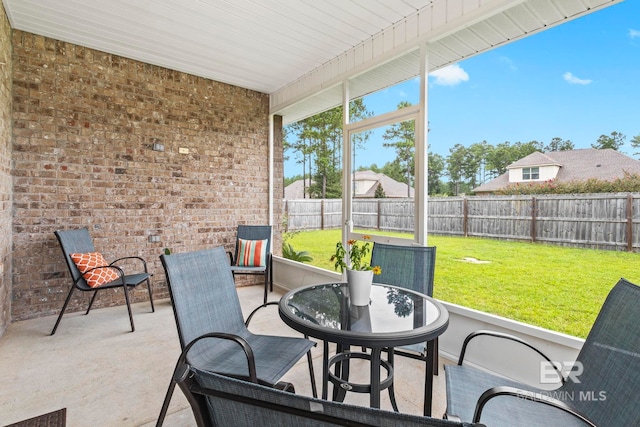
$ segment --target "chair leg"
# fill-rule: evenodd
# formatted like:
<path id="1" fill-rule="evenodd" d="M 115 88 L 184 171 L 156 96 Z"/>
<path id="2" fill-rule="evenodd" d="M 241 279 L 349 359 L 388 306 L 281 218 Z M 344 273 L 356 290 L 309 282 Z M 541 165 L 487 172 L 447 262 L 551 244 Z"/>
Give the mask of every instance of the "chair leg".
<path id="1" fill-rule="evenodd" d="M 273 292 L 273 259 L 274 258 L 270 257 L 269 262 L 269 271 L 268 273 L 269 277 L 270 291 Z"/>
<path id="2" fill-rule="evenodd" d="M 317 389 L 316 385 L 314 368 L 312 358 L 311 351 L 310 349 L 307 353 L 307 361 L 308 359 L 310 377 L 313 397 L 316 398 L 318 397 L 317 393 Z M 309 338 L 306 335 L 305 338 Z"/>
<path id="3" fill-rule="evenodd" d="M 50 335 L 54 335 L 60 322 L 63 315 L 71 298 L 71 296 L 76 286 L 72 286 L 64 303 L 61 311 L 58 317 L 54 327 Z"/>
<path id="4" fill-rule="evenodd" d="M 434 341 L 434 351 L 432 363 L 433 370 L 433 374 L 437 376 L 438 374 L 439 364 L 439 360 L 438 356 L 439 352 L 439 346 L 438 344 L 439 342 L 437 337 Z"/>
<path id="5" fill-rule="evenodd" d="M 263 303 L 266 304 L 267 302 L 268 284 L 268 278 L 269 274 L 268 271 L 265 271 L 265 275 L 264 290 L 264 294 Z"/>
<path id="6" fill-rule="evenodd" d="M 435 369 L 433 366 L 429 367 L 429 363 L 433 363 L 433 361 L 438 358 L 434 354 L 437 341 L 434 340 L 427 343 L 427 354 L 425 360 L 425 385 L 424 394 L 423 415 L 431 417 L 432 413 L 432 406 L 433 398 L 432 394 L 433 390 L 433 376 Z"/>
<path id="7" fill-rule="evenodd" d="M 86 313 L 85 311 L 85 315 L 87 315 L 92 307 L 93 304 L 95 299 L 96 299 L 98 292 L 99 291 L 95 290 L 93 295 L 91 299 L 88 307 Z"/>
<path id="8" fill-rule="evenodd" d="M 134 324 L 130 302 L 128 291 L 128 287 L 129 286 L 125 285 L 123 286 L 125 297 L 126 303 L 128 311 L 131 327 L 131 331 L 134 332 L 135 330 Z"/>
<path id="9" fill-rule="evenodd" d="M 393 382 L 392 382 L 388 389 L 390 400 L 392 407 L 395 412 L 399 412 L 399 411 L 395 397 L 394 386 Z M 388 356 L 387 360 L 391 366 L 394 366 L 394 349 L 390 347 L 387 351 Z"/>
<path id="10" fill-rule="evenodd" d="M 162 426 L 167 413 L 167 412 L 172 396 L 174 390 L 176 385 L 175 376 L 175 371 L 172 378 L 165 396 L 161 410 L 161 411 L 157 420 L 156 427 Z M 176 370 L 178 369 L 176 366 Z"/>
<path id="11" fill-rule="evenodd" d="M 150 299 L 151 309 L 152 307 L 152 312 L 156 312 L 155 311 L 153 299 L 152 291 L 151 287 L 150 280 L 148 277 L 146 280 Z"/>

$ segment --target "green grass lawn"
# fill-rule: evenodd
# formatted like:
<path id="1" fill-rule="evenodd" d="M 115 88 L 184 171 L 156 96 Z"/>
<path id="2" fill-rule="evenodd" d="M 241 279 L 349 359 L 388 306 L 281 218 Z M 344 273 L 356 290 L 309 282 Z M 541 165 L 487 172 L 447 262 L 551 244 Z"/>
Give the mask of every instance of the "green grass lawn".
<path id="1" fill-rule="evenodd" d="M 474 238 L 430 236 L 428 245 L 437 246 L 434 295 L 438 299 L 576 336 L 584 338 L 590 329 L 608 292 L 621 277 L 640 284 L 640 254 L 599 250 L 561 247 L 552 245 Z M 297 251 L 306 250 L 314 259 L 309 264 L 332 270 L 333 266 L 329 259 L 342 235 L 340 230 L 297 232 L 289 241 Z M 466 262 L 465 257 L 489 262 L 481 264 Z"/>

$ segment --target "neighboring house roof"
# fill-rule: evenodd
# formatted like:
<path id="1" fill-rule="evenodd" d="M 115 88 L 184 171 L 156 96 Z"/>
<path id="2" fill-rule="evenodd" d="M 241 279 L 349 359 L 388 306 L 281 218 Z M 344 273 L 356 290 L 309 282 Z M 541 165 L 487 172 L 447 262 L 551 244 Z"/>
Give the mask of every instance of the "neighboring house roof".
<path id="1" fill-rule="evenodd" d="M 371 184 L 366 186 L 365 191 L 358 192 L 354 197 L 361 198 L 374 198 L 377 186 L 381 185 L 387 198 L 400 198 L 407 197 L 407 184 L 398 182 L 387 176 L 381 173 L 376 173 L 370 170 L 365 171 L 356 171 L 354 181 L 359 182 L 368 182 Z M 289 200 L 302 199 L 306 197 L 304 191 L 309 185 L 309 180 L 305 186 L 303 180 L 298 180 L 285 187 L 284 192 L 284 199 Z M 414 197 L 414 189 L 410 187 L 409 191 L 410 197 Z"/>
<path id="2" fill-rule="evenodd" d="M 562 166 L 562 164 L 549 155 L 550 153 L 542 153 L 537 151 L 513 163 L 506 168 L 508 169 L 512 169 L 525 167 L 548 166 L 554 165 L 558 166 Z"/>
<path id="3" fill-rule="evenodd" d="M 284 189 L 284 200 L 294 200 L 308 198 L 308 195 L 305 195 L 305 189 L 311 184 L 308 179 L 305 186 L 304 180 L 300 179 L 288 185 Z"/>
<path id="4" fill-rule="evenodd" d="M 407 184 L 399 182 L 381 173 L 375 173 L 370 170 L 365 171 L 356 171 L 354 181 L 370 181 L 374 184 L 366 191 L 355 195 L 355 197 L 362 198 L 374 198 L 376 189 L 380 184 L 384 191 L 386 198 L 393 198 L 414 197 L 414 189 L 410 187 L 408 192 Z"/>
<path id="5" fill-rule="evenodd" d="M 515 162 L 507 167 L 508 171 L 504 174 L 474 189 L 475 193 L 485 193 L 494 192 L 504 188 L 513 183 L 509 183 L 509 171 L 526 167 L 558 166 L 559 170 L 554 180 L 556 182 L 567 182 L 594 179 L 609 181 L 624 177 L 624 173 L 640 174 L 640 161 L 631 158 L 613 149 L 580 149 L 545 153 L 535 152 Z M 533 183 L 531 180 L 526 183 Z"/>

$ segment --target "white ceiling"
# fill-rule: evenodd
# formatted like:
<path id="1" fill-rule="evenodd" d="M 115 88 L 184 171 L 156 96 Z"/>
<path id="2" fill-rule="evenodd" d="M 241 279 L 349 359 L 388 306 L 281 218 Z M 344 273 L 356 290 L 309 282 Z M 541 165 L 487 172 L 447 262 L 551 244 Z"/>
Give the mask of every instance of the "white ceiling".
<path id="1" fill-rule="evenodd" d="M 358 44 L 413 13 L 430 0 L 151 0 L 3 0 L 12 28 L 19 29 L 157 65 L 267 93 L 274 91 Z"/>
<path id="2" fill-rule="evenodd" d="M 419 70 L 418 45 L 429 43 L 429 71 L 436 69 L 610 5 L 621 0 L 2 0 L 12 28 L 18 29 L 156 65 L 270 94 L 272 111 L 285 115 L 285 123 L 339 104 L 342 92 L 337 85 L 346 78 L 353 78 L 352 97 L 360 96 L 415 76 Z M 362 51 L 372 45 L 369 62 L 362 60 Z"/>

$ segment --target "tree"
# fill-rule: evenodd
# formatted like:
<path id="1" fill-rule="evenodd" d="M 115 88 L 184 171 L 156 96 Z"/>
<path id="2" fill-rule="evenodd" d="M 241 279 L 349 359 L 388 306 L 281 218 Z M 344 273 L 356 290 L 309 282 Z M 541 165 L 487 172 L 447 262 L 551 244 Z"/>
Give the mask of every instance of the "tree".
<path id="1" fill-rule="evenodd" d="M 624 144 L 626 137 L 624 134 L 614 131 L 608 136 L 604 135 L 604 134 L 599 137 L 596 143 L 592 144 L 592 147 L 596 149 L 609 149 L 618 150 Z"/>
<path id="2" fill-rule="evenodd" d="M 512 157 L 514 162 L 527 156 L 537 151 L 543 151 L 543 144 L 534 140 L 526 143 L 516 142 L 513 146 L 513 150 Z"/>
<path id="3" fill-rule="evenodd" d="M 393 162 L 388 162 L 381 168 L 380 172 L 389 177 L 399 182 L 403 182 L 405 178 L 402 168 L 399 161 L 396 158 Z"/>
<path id="4" fill-rule="evenodd" d="M 431 195 L 437 194 L 441 194 L 445 192 L 441 178 L 443 173 L 445 169 L 445 160 L 443 156 L 437 153 L 433 153 L 428 155 L 428 169 L 427 173 L 428 189 L 428 194 Z"/>
<path id="5" fill-rule="evenodd" d="M 547 146 L 543 147 L 545 152 L 568 151 L 574 149 L 574 143 L 569 140 L 563 140 L 558 137 L 554 137 Z"/>
<path id="6" fill-rule="evenodd" d="M 342 194 L 342 170 L 343 166 L 342 151 L 342 136 L 343 110 L 342 105 L 332 109 L 292 124 L 285 128 L 285 152 L 292 152 L 300 158 L 296 161 L 303 164 L 303 176 L 313 179 L 308 191 L 310 197 L 323 198 L 339 198 Z M 371 112 L 367 110 L 361 98 L 350 103 L 350 117 L 354 119 L 360 119 L 370 116 Z M 369 132 L 362 132 L 354 139 L 354 148 L 365 144 L 369 136 Z M 295 139 L 292 143 L 288 139 Z"/>
<path id="7" fill-rule="evenodd" d="M 525 143 L 517 142 L 512 145 L 508 140 L 503 143 L 499 144 L 494 147 L 489 149 L 487 153 L 487 162 L 486 166 L 488 178 L 494 178 L 507 172 L 507 166 L 519 160 L 536 151 L 541 151 L 543 148 L 541 143 L 537 141 L 532 141 Z"/>
<path id="8" fill-rule="evenodd" d="M 464 164 L 466 153 L 466 148 L 460 144 L 456 144 L 454 147 L 450 148 L 450 154 L 447 160 L 447 170 L 450 180 L 451 186 L 451 190 L 454 195 L 458 195 L 460 191 L 460 185 L 462 180 Z"/>
<path id="9" fill-rule="evenodd" d="M 386 195 L 384 190 L 382 184 L 378 184 L 375 190 L 374 197 L 375 198 L 386 198 Z"/>
<path id="10" fill-rule="evenodd" d="M 284 185 L 285 187 L 299 180 L 302 180 L 304 176 L 300 175 L 296 175 L 294 176 L 288 177 L 284 177 L 284 181 L 283 179 Z"/>
<path id="11" fill-rule="evenodd" d="M 289 156 L 285 154 L 292 151 L 294 155 L 298 156 L 296 162 L 297 163 L 302 165 L 302 173 L 301 177 L 304 177 L 304 192 L 305 198 L 308 193 L 308 191 L 306 187 L 307 183 L 306 179 L 311 176 L 312 166 L 311 158 L 313 151 L 308 138 L 308 134 L 307 123 L 304 121 L 300 121 L 291 124 L 283 128 L 283 148 L 285 155 L 283 160 L 288 160 Z M 292 137 L 294 142 L 288 142 Z M 285 180 L 285 186 L 288 185 Z"/>
<path id="12" fill-rule="evenodd" d="M 632 147 L 636 150 L 640 150 L 640 134 L 633 137 L 633 138 L 630 142 Z M 636 151 L 632 154 L 636 155 L 640 155 L 640 151 Z"/>
<path id="13" fill-rule="evenodd" d="M 406 183 L 408 187 L 407 192 L 407 197 L 410 197 L 410 189 L 413 185 L 413 177 L 415 176 L 414 167 L 415 135 L 415 124 L 413 120 L 410 120 L 397 123 L 395 123 L 385 130 L 382 138 L 391 142 L 383 143 L 383 147 L 391 147 L 395 149 L 396 153 L 396 158 L 401 168 L 404 178 L 400 182 Z M 398 104 L 398 110 L 412 105 L 408 102 L 404 101 Z"/>
<path id="14" fill-rule="evenodd" d="M 463 168 L 463 175 L 470 187 L 474 189 L 477 185 L 486 181 L 486 161 L 488 153 L 490 150 L 490 145 L 485 141 L 472 144 L 467 150 L 465 154 Z"/>

